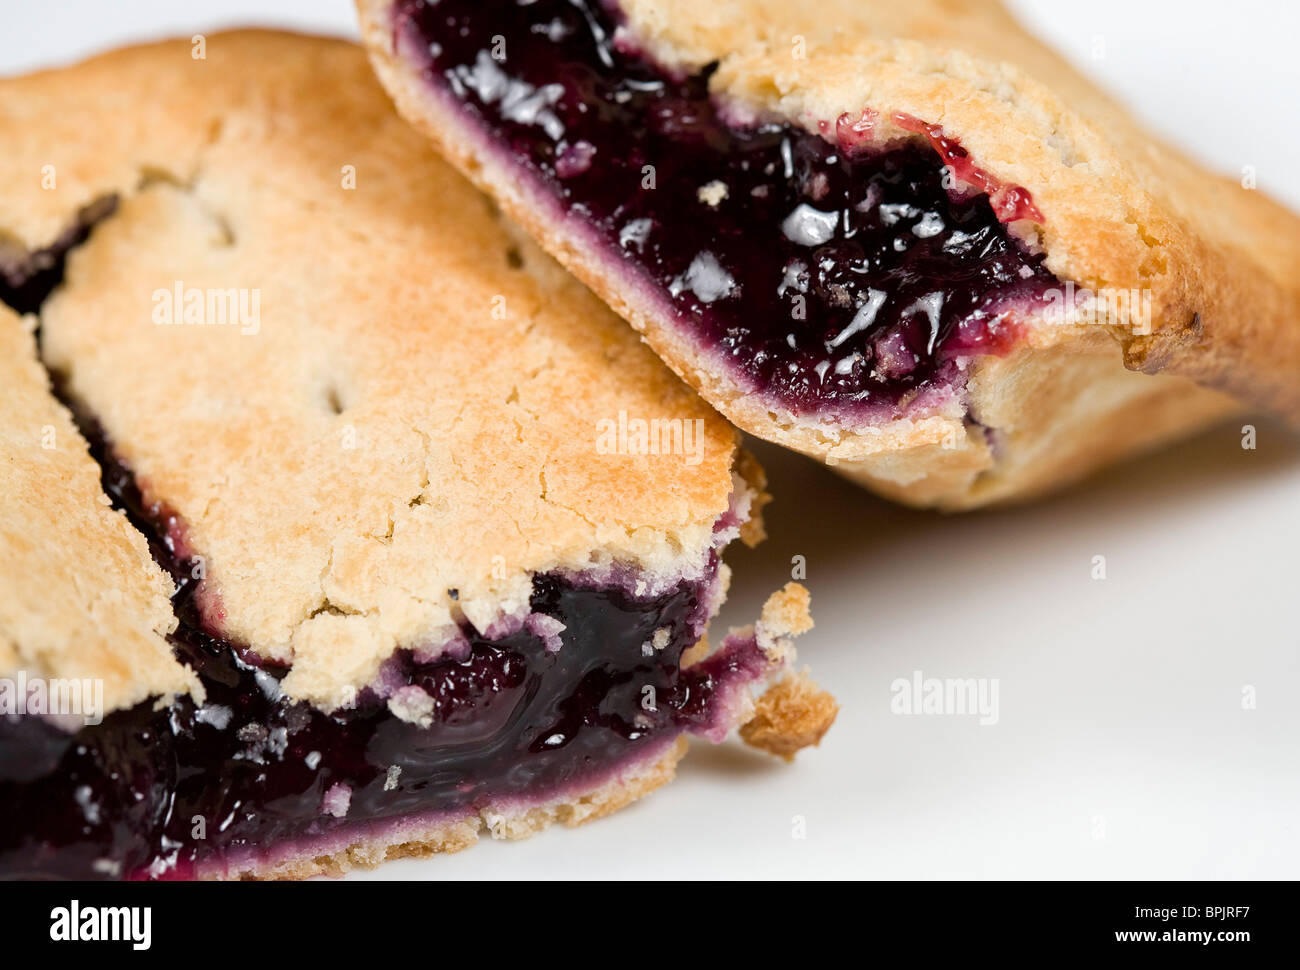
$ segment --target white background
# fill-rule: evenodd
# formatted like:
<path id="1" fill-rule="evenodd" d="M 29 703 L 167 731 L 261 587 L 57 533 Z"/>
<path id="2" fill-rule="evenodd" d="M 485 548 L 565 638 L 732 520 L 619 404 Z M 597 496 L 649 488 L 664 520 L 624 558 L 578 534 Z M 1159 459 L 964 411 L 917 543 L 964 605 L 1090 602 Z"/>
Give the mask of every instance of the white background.
<path id="1" fill-rule="evenodd" d="M 520 844 L 491 843 L 449 858 L 388 864 L 370 878 L 692 877 L 1300 878 L 1300 642 L 1296 562 L 1300 552 L 1300 442 L 1275 423 L 1249 417 L 1259 428 L 1258 450 L 1241 449 L 1240 420 L 1028 508 L 948 517 L 904 511 L 872 498 L 808 462 L 759 445 L 777 500 L 768 513 L 771 539 L 758 551 L 731 554 L 737 577 L 722 622 L 748 623 L 769 591 L 787 580 L 791 556 L 806 556 L 818 628 L 802 640 L 801 657 L 843 702 L 839 721 L 822 746 L 787 768 L 734 742 L 715 749 L 697 743 L 670 788 L 579 832 L 556 830 Z M 1299 208 L 1300 96 L 1294 39 L 1300 32 L 1300 6 L 1275 2 L 1020 1 L 1013 4 L 1037 31 L 1132 106 L 1149 125 L 1226 173 L 1254 166 L 1261 188 Z M 0 74 L 63 63 L 116 44 L 233 25 L 280 25 L 353 35 L 349 0 L 152 0 L 141 2 L 0 0 Z M 937 677 L 998 678 L 1000 723 L 982 728 L 973 718 L 892 716 L 889 684 L 918 670 Z M 1096 555 L 1106 556 L 1108 579 L 1089 578 Z M 1257 709 L 1242 709 L 1247 685 L 1257 692 Z M 804 819 L 806 838 L 793 838 L 794 818 Z"/>

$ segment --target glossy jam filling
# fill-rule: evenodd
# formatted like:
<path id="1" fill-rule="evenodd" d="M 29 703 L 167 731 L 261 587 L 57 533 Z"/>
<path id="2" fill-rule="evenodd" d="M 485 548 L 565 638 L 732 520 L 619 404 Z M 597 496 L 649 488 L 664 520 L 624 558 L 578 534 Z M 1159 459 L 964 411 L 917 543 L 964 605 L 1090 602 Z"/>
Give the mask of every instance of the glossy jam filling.
<path id="1" fill-rule="evenodd" d="M 147 702 L 69 736 L 38 718 L 0 719 L 0 877 L 187 877 L 285 840 L 309 848 L 353 826 L 412 817 L 461 816 L 501 800 L 542 798 L 593 783 L 641 755 L 652 756 L 682 730 L 711 730 L 711 696 L 757 674 L 762 659 L 751 641 L 682 672 L 679 659 L 707 622 L 707 578 L 652 599 L 639 599 L 618 588 L 579 588 L 560 575 L 535 579 L 531 608 L 565 624 L 557 651 L 527 630 L 490 640 L 465 627 L 466 647 L 429 664 L 401 652 L 384 672 L 387 686 L 418 687 L 433 701 L 426 728 L 395 717 L 377 695 L 364 691 L 356 708 L 329 715 L 281 696 L 279 670 L 248 664 L 231 644 L 203 631 L 189 563 L 177 558 L 157 516 L 145 516 L 131 475 L 101 454 L 105 489 L 147 531 L 157 558 L 179 584 L 173 601 L 182 624 L 173 642 L 179 656 L 198 671 L 208 694 L 202 708 L 186 697 L 158 712 Z"/>
<path id="2" fill-rule="evenodd" d="M 708 94 L 709 71 L 676 79 L 615 35 L 619 14 L 593 0 L 396 0 L 394 32 L 401 51 L 567 212 L 589 225 L 599 247 L 614 254 L 669 305 L 678 323 L 725 357 L 735 378 L 749 390 L 762 391 L 795 413 L 893 413 L 932 390 L 942 393 L 959 381 L 959 357 L 1005 351 L 1016 336 L 1015 313 L 1055 284 L 1039 256 L 1029 254 L 999 220 L 1038 215 L 1026 191 L 993 183 L 941 130 L 915 123 L 921 141 L 881 150 L 860 147 L 863 131 L 850 118 L 825 127 L 832 140 L 783 124 L 731 126 Z M 945 167 L 990 194 L 962 194 L 945 186 Z"/>

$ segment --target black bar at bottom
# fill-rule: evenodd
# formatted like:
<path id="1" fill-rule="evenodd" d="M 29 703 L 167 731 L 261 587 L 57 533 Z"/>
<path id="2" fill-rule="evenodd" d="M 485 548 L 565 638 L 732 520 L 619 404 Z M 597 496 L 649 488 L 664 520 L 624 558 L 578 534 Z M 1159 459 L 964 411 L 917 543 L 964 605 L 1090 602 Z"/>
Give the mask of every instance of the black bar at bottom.
<path id="1" fill-rule="evenodd" d="M 322 882 L 304 884 L 8 884 L 0 916 L 9 953 L 49 947 L 51 952 L 110 953 L 128 960 L 161 956 L 254 959 L 278 957 L 340 959 L 357 948 L 381 962 L 413 957 L 498 962 L 512 953 L 534 961 L 543 952 L 552 958 L 643 962 L 672 959 L 680 944 L 699 956 L 701 933 L 718 953 L 734 958 L 756 949 L 761 956 L 777 937 L 802 947 L 844 946 L 864 957 L 901 951 L 927 957 L 945 952 L 984 956 L 1136 950 L 1182 956 L 1196 950 L 1227 956 L 1248 947 L 1284 948 L 1293 935 L 1296 884 L 1273 882 L 730 883 L 566 883 Z"/>

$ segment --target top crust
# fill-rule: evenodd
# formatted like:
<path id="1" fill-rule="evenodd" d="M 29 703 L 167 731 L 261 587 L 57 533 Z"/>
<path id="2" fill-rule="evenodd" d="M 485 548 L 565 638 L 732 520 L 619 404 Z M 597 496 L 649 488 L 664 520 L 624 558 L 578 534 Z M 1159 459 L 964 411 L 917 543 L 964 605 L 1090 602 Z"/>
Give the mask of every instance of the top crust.
<path id="1" fill-rule="evenodd" d="M 0 305 L 0 387 L 5 388 L 0 417 L 0 589 L 0 675 L 9 676 L 22 669 L 33 677 L 101 680 L 104 709 L 93 714 L 129 707 L 153 695 L 167 696 L 197 689 L 196 677 L 175 659 L 165 636 L 176 626 L 169 602 L 171 584 L 151 558 L 145 542 L 120 513 L 112 511 L 100 486 L 99 471 L 65 409 L 51 395 L 46 375 L 37 359 L 30 324 Z"/>
<path id="2" fill-rule="evenodd" d="M 495 218 L 488 203 L 396 118 L 355 45 L 259 31 L 207 36 L 204 60 L 192 59 L 190 41 L 177 41 L 117 52 L 70 69 L 0 83 L 0 126 L 6 145 L 0 200 L 9 235 L 29 251 L 49 242 L 88 200 L 116 193 L 119 206 L 69 258 L 65 283 L 41 311 L 47 358 L 106 433 L 149 497 L 179 513 L 186 550 L 203 558 L 205 619 L 226 636 L 292 666 L 283 688 L 328 709 L 349 703 L 396 647 L 438 647 L 454 635 L 462 615 L 481 631 L 506 629 L 527 615 L 532 574 L 634 566 L 639 589 L 702 573 L 733 489 L 734 432 L 654 359 L 598 300 Z M 675 421 L 691 435 L 685 454 L 633 454 L 615 430 L 622 421 Z M 193 292 L 244 301 L 240 322 L 190 325 L 186 317 Z M 35 188 L 46 163 L 60 172 L 56 192 Z"/>

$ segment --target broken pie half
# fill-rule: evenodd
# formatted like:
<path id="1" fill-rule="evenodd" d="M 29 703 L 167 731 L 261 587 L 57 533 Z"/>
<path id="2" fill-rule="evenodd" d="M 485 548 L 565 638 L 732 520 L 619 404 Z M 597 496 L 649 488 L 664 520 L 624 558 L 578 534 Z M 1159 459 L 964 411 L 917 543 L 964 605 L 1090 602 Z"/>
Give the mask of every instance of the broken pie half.
<path id="1" fill-rule="evenodd" d="M 1300 221 L 1252 187 L 1209 175 L 1165 145 L 1026 32 L 993 0 L 829 0 L 815 5 L 762 0 L 358 0 L 365 40 L 378 73 L 403 115 L 645 336 L 654 350 L 739 428 L 818 458 L 854 480 L 908 503 L 963 508 L 1036 494 L 1230 413 L 1239 399 L 1291 415 L 1299 414 Z"/>
<path id="2" fill-rule="evenodd" d="M 756 626 L 729 635 L 710 653 L 703 636 L 726 591 L 722 550 L 733 538 L 761 538 L 762 471 L 738 450 L 734 432 L 649 352 L 606 307 L 516 231 L 392 112 L 359 47 L 340 41 L 243 31 L 125 50 L 67 69 L 0 82 L 0 298 L 39 317 L 0 313 L 3 346 L 0 677 L 10 700 L 0 720 L 0 875 L 144 878 L 298 877 L 467 846 L 483 828 L 509 838 L 606 814 L 668 780 L 690 734 L 717 740 L 745 723 L 749 741 L 784 756 L 821 738 L 835 704 L 792 668 L 791 637 L 809 628 L 806 592 L 794 585 L 773 596 Z M 13 689 L 81 677 L 104 684 L 102 720 L 17 711 Z"/>

